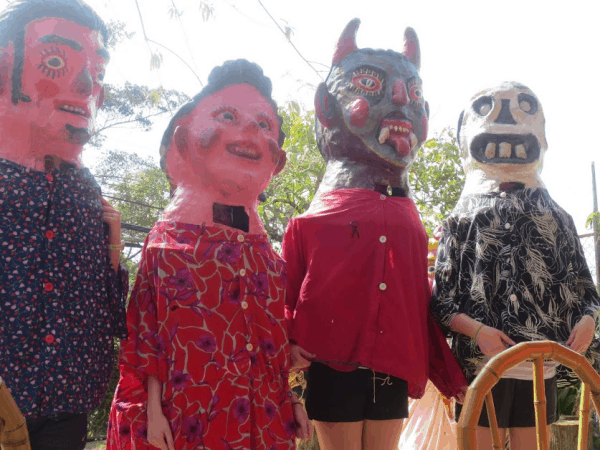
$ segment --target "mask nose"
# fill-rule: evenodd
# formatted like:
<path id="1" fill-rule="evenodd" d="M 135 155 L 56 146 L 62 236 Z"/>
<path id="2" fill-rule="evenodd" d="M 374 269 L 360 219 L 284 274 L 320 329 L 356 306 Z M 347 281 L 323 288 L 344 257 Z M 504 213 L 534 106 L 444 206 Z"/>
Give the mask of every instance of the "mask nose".
<path id="1" fill-rule="evenodd" d="M 397 105 L 402 106 L 408 104 L 408 96 L 405 83 L 402 79 L 397 79 L 394 83 L 392 90 L 392 102 Z"/>
<path id="2" fill-rule="evenodd" d="M 71 90 L 76 93 L 82 95 L 90 95 L 93 90 L 93 80 L 88 70 L 84 67 L 77 75 L 71 87 Z"/>
<path id="3" fill-rule="evenodd" d="M 510 100 L 506 99 L 501 99 L 501 110 L 498 116 L 494 122 L 500 124 L 516 125 L 518 123 L 514 119 L 510 111 Z"/>

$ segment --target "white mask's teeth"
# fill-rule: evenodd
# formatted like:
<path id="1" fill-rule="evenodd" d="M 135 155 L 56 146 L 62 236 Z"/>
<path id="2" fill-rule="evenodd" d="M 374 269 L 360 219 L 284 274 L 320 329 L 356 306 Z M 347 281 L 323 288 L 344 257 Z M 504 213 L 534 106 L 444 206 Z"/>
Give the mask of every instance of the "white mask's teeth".
<path id="1" fill-rule="evenodd" d="M 379 140 L 378 138 L 380 144 L 384 144 L 388 137 L 389 137 L 390 131 L 389 127 L 385 127 L 383 128 L 382 128 L 380 133 Z"/>
<path id="2" fill-rule="evenodd" d="M 524 144 L 519 144 L 515 146 L 515 151 L 516 157 L 520 158 L 521 159 L 526 159 L 527 157 L 526 149 Z"/>
<path id="3" fill-rule="evenodd" d="M 411 140 L 411 150 L 412 150 L 417 146 L 418 142 L 418 140 L 416 136 L 412 131 L 411 133 L 410 131 L 409 136 Z"/>
<path id="4" fill-rule="evenodd" d="M 511 154 L 511 145 L 510 143 L 502 142 L 499 146 L 499 157 L 502 158 L 510 158 Z"/>
<path id="5" fill-rule="evenodd" d="M 488 143 L 485 149 L 485 156 L 487 159 L 491 159 L 495 157 L 496 151 L 496 144 L 492 142 L 488 142 Z"/>

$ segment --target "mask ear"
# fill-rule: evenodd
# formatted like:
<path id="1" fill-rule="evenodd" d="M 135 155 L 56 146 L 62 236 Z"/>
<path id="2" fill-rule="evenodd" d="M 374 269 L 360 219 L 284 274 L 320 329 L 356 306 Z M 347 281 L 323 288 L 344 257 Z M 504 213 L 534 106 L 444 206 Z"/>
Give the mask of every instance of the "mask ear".
<path id="1" fill-rule="evenodd" d="M 282 171 L 286 164 L 287 160 L 287 156 L 285 151 L 281 150 L 281 156 L 278 163 L 276 167 L 273 175 L 277 175 L 278 174 Z"/>
<path id="2" fill-rule="evenodd" d="M 187 161 L 189 158 L 189 145 L 188 143 L 189 135 L 187 127 L 179 126 L 175 130 L 173 137 L 173 143 L 175 147 L 178 151 L 183 161 Z"/>
<path id="3" fill-rule="evenodd" d="M 417 70 L 420 70 L 421 62 L 421 58 L 419 41 L 415 31 L 411 28 L 407 27 L 405 31 L 404 38 L 404 47 L 403 54 L 408 57 L 413 64 Z"/>
<path id="4" fill-rule="evenodd" d="M 336 110 L 335 105 L 336 105 L 334 97 L 329 92 L 325 83 L 320 83 L 315 94 L 315 111 L 318 121 L 326 128 L 332 128 Z"/>
<path id="5" fill-rule="evenodd" d="M 105 99 L 105 89 L 106 88 L 102 87 L 100 92 L 97 104 L 97 108 L 100 109 L 104 103 Z"/>

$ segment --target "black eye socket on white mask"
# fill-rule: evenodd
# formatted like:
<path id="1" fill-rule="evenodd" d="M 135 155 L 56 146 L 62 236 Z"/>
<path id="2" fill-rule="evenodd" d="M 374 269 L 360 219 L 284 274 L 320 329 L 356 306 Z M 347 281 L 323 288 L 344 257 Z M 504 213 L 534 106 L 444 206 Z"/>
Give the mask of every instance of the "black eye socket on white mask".
<path id="1" fill-rule="evenodd" d="M 525 93 L 521 93 L 518 97 L 518 101 L 520 109 L 527 113 L 531 115 L 535 114 L 538 110 L 538 103 L 535 97 Z"/>
<path id="2" fill-rule="evenodd" d="M 492 110 L 494 102 L 493 97 L 489 96 L 484 96 L 477 99 L 473 104 L 473 110 L 478 114 L 482 116 L 486 116 Z"/>

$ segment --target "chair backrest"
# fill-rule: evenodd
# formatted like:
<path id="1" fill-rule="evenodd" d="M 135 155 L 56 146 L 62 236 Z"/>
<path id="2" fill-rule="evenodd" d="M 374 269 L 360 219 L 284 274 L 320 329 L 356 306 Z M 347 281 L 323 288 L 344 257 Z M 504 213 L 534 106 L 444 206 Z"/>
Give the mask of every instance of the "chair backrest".
<path id="1" fill-rule="evenodd" d="M 526 360 L 533 360 L 534 386 L 534 399 L 537 439 L 537 450 L 548 450 L 546 415 L 546 401 L 544 388 L 543 367 L 544 360 L 553 360 L 572 369 L 583 382 L 583 386 L 580 405 L 578 450 L 586 450 L 590 410 L 590 396 L 597 413 L 600 413 L 600 376 L 583 356 L 555 342 L 549 341 L 522 342 L 495 356 L 487 363 L 468 389 L 458 425 L 459 450 L 476 450 L 476 427 L 485 400 L 491 430 L 494 450 L 501 450 L 501 442 L 491 392 L 492 387 L 498 382 L 505 371 Z"/>
<path id="2" fill-rule="evenodd" d="M 18 408 L 3 380 L 0 376 L 0 449 L 5 450 L 31 450 L 27 428 L 25 419 Z"/>

